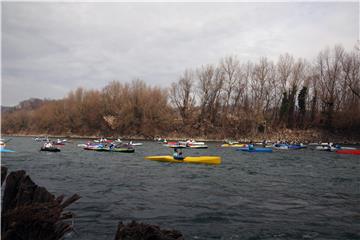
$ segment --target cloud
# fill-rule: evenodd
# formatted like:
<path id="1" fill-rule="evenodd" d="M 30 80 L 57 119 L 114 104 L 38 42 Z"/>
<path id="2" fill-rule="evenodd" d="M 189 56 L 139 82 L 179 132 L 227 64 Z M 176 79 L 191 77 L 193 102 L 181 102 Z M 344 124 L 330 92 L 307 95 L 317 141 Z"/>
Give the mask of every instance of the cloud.
<path id="1" fill-rule="evenodd" d="M 266 56 L 275 61 L 280 54 L 287 52 L 297 57 L 311 59 L 324 47 L 340 43 L 347 49 L 351 49 L 358 39 L 358 3 L 133 3 L 17 3 L 3 2 L 2 7 L 2 105 L 15 105 L 20 101 L 30 97 L 60 98 L 76 87 L 101 88 L 111 80 L 130 81 L 135 78 L 141 78 L 151 85 L 167 86 L 178 78 L 186 68 L 195 68 L 208 63 L 217 63 L 219 59 L 227 55 L 238 55 L 242 61 L 256 61 L 262 56 Z"/>

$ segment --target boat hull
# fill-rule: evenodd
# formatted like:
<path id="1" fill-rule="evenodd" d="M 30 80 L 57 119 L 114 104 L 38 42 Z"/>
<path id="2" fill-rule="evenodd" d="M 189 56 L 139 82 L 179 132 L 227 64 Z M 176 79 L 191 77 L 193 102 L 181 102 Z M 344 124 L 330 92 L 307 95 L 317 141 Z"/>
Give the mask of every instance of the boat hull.
<path id="1" fill-rule="evenodd" d="M 247 148 L 239 148 L 235 150 L 239 151 L 252 152 L 266 152 L 271 153 L 272 151 L 272 149 L 270 148 L 255 148 L 251 149 Z"/>
<path id="2" fill-rule="evenodd" d="M 360 155 L 360 150 L 353 150 L 348 149 L 344 150 L 337 150 L 336 153 L 341 154 L 347 154 Z"/>
<path id="3" fill-rule="evenodd" d="M 135 151 L 135 149 L 131 148 L 111 148 L 113 149 L 105 148 L 97 148 L 99 149 L 94 149 L 95 151 L 104 152 L 117 152 L 130 153 L 134 153 Z"/>
<path id="4" fill-rule="evenodd" d="M 0 149 L 0 153 L 1 153 L 5 152 L 3 153 L 9 152 L 7 153 L 16 152 L 14 151 L 9 149 L 1 148 Z"/>
<path id="5" fill-rule="evenodd" d="M 40 150 L 40 151 L 55 152 L 60 152 L 60 149 L 56 148 L 46 148 L 42 147 Z"/>
<path id="6" fill-rule="evenodd" d="M 209 147 L 206 145 L 191 145 L 186 148 L 195 149 L 206 149 Z"/>
<path id="7" fill-rule="evenodd" d="M 274 148 L 282 150 L 294 150 L 303 149 L 307 147 L 304 145 L 286 144 L 276 144 L 275 143 Z"/>
<path id="8" fill-rule="evenodd" d="M 248 146 L 245 144 L 222 144 L 221 147 L 233 147 L 242 148 Z"/>

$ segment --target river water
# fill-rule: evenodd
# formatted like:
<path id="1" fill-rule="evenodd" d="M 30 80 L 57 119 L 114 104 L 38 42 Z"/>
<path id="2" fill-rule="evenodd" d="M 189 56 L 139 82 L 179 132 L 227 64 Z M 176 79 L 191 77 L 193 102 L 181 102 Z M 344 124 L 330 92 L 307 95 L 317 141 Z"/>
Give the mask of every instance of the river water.
<path id="1" fill-rule="evenodd" d="M 68 209 L 76 213 L 75 224 L 76 233 L 71 234 L 67 239 L 114 239 L 118 222 L 136 220 L 179 230 L 184 234 L 186 239 L 355 239 L 360 239 L 360 157 L 355 155 L 345 155 L 308 149 L 267 153 L 252 153 L 238 152 L 233 148 L 220 148 L 218 143 L 209 143 L 209 149 L 183 151 L 185 155 L 220 155 L 223 161 L 221 165 L 215 166 L 188 164 L 173 164 L 143 160 L 146 155 L 168 155 L 172 153 L 170 149 L 154 142 L 144 142 L 143 146 L 137 147 L 135 153 L 114 153 L 85 151 L 75 145 L 85 140 L 74 140 L 63 147 L 60 153 L 39 152 L 41 143 L 36 142 L 31 138 L 13 137 L 7 147 L 16 153 L 2 153 L 2 164 L 8 167 L 10 171 L 25 169 L 35 183 L 46 188 L 56 196 L 63 194 L 69 196 L 77 192 L 82 198 Z"/>

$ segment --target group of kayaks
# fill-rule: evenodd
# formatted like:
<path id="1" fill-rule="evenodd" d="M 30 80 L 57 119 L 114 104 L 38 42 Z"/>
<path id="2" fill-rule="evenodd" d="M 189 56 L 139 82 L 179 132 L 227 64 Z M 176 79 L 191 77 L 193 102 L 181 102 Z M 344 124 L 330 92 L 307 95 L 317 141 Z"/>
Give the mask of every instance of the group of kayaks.
<path id="1" fill-rule="evenodd" d="M 253 144 L 246 144 L 235 142 L 228 142 L 226 143 L 221 145 L 221 147 L 232 147 L 237 148 L 238 151 L 255 152 L 272 152 L 272 149 L 281 150 L 295 150 L 307 148 L 307 146 L 301 143 L 299 144 L 280 143 L 270 144 L 266 142 L 260 143 L 256 143 L 256 145 L 261 145 L 265 147 L 256 147 L 255 148 Z M 339 145 L 335 145 L 331 143 L 315 143 L 311 144 L 308 144 L 314 147 L 313 149 L 322 151 L 326 151 L 335 152 L 341 154 L 359 154 L 358 150 L 356 148 L 350 147 L 344 147 Z"/>
<path id="2" fill-rule="evenodd" d="M 79 144 L 77 145 L 85 150 L 89 150 L 101 152 L 118 152 L 131 153 L 135 152 L 134 146 L 139 146 L 143 143 L 134 143 L 131 141 L 127 143 L 123 143 L 120 139 L 114 140 L 109 140 L 102 138 L 92 142 L 88 142 L 85 144 Z M 237 151 L 250 152 L 258 152 L 269 153 L 273 151 L 273 149 L 284 150 L 293 150 L 306 148 L 306 146 L 302 144 L 296 144 L 278 143 L 271 145 L 267 143 L 258 143 L 265 147 L 259 147 L 253 144 L 247 144 L 235 142 L 228 142 L 221 145 L 221 147 L 235 147 Z M 148 156 L 144 158 L 147 160 L 174 163 L 183 163 L 206 164 L 216 165 L 221 164 L 221 156 L 188 156 L 180 159 L 173 156 Z M 192 140 L 173 142 L 167 142 L 166 140 L 161 142 L 164 146 L 175 149 L 180 148 L 198 149 L 209 148 L 204 142 L 197 142 Z M 360 150 L 349 147 L 342 147 L 338 145 L 335 145 L 331 144 L 318 144 L 315 148 L 316 150 L 331 151 L 335 151 L 340 154 L 353 154 L 360 155 Z M 58 140 L 51 142 L 46 142 L 39 151 L 58 152 L 62 151 L 57 146 L 65 145 L 65 140 Z M 0 152 L 14 152 L 11 150 L 5 148 L 5 142 L 1 140 L 0 143 Z"/>
<path id="3" fill-rule="evenodd" d="M 135 152 L 134 146 L 140 146 L 143 144 L 141 143 L 134 143 L 131 141 L 127 143 L 123 143 L 119 138 L 115 140 L 109 140 L 105 138 L 101 138 L 101 139 L 94 140 L 93 142 L 88 142 L 85 144 L 78 144 L 77 146 L 82 148 L 85 150 L 90 150 L 102 152 L 118 152 L 131 153 Z M 55 152 L 59 152 L 62 150 L 58 147 L 65 145 L 66 140 L 62 140 L 58 139 L 57 141 L 51 141 L 47 138 L 46 138 L 48 141 L 44 143 L 45 144 L 41 147 L 40 151 Z M 44 141 L 42 140 L 34 139 L 37 141 Z"/>

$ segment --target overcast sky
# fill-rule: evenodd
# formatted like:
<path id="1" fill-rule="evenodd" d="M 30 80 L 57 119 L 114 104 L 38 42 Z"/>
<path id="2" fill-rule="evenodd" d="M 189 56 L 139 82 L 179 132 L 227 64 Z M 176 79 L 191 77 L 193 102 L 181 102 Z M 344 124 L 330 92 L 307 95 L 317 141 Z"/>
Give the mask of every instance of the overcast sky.
<path id="1" fill-rule="evenodd" d="M 169 86 L 171 82 L 176 81 L 185 69 L 199 67 L 203 64 L 216 63 L 223 57 L 229 55 L 237 55 L 241 61 L 257 61 L 262 55 L 276 60 L 280 54 L 287 53 L 310 60 L 314 59 L 320 50 L 328 46 L 332 47 L 336 44 L 341 44 L 348 50 L 352 49 L 359 37 L 359 3 L 333 2 L 329 3 L 154 3 L 19 3 L 2 2 L 2 105 L 15 105 L 20 101 L 31 97 L 42 98 L 62 98 L 70 91 L 80 86 L 90 89 L 100 89 L 113 80 L 128 82 L 138 77 L 153 85 Z"/>

